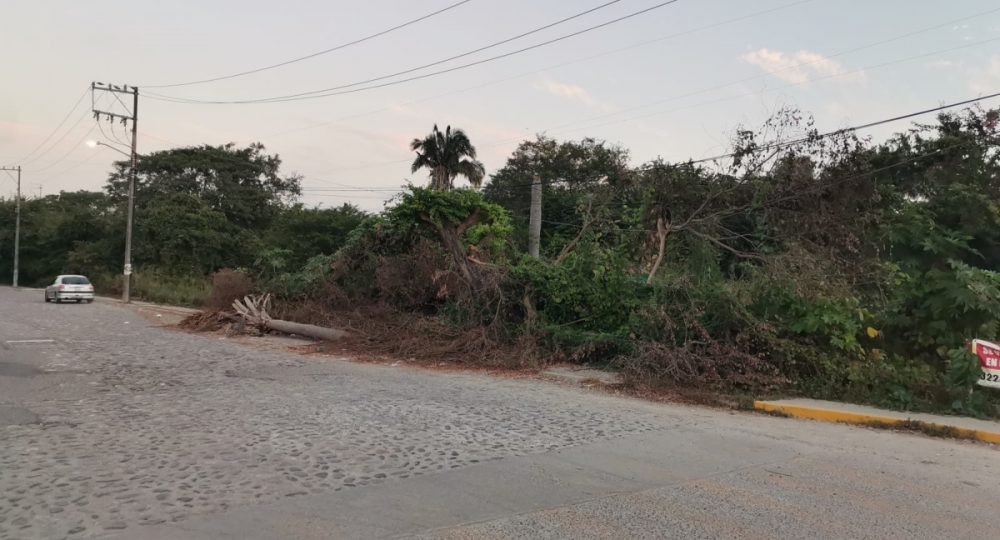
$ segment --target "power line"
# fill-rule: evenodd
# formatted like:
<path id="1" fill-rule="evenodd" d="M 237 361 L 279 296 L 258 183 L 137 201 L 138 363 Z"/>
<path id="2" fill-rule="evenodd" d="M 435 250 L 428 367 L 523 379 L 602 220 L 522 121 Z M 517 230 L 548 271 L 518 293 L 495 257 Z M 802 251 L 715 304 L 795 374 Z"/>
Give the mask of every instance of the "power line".
<path id="1" fill-rule="evenodd" d="M 753 91 L 733 96 L 729 96 L 713 100 L 656 112 L 614 120 L 604 123 L 576 128 L 569 131 L 578 131 L 584 129 L 592 129 L 624 122 L 628 122 L 678 111 L 711 105 L 751 96 L 756 96 L 766 92 L 774 92 L 779 90 L 801 86 L 815 82 L 863 73 L 869 70 L 879 69 L 897 64 L 921 59 L 940 54 L 982 45 L 1000 40 L 1000 38 L 992 38 L 945 49 L 942 49 L 871 65 L 847 71 L 819 77 L 810 78 L 802 81 L 791 83 L 762 91 Z M 563 127 L 590 121 L 594 118 L 563 124 Z M 602 118 L 607 115 L 603 115 L 595 118 Z"/>
<path id="2" fill-rule="evenodd" d="M 586 10 L 508 38 L 446 58 L 390 74 L 325 89 L 286 96 L 284 98 L 296 97 L 353 87 L 380 81 L 407 74 L 462 58 L 509 43 L 554 27 L 589 14 L 617 3 L 622 0 L 613 0 Z"/>
<path id="3" fill-rule="evenodd" d="M 746 211 L 757 210 L 807 195 L 820 192 L 831 187 L 864 177 L 889 170 L 960 147 L 962 144 L 954 144 L 928 152 L 920 154 L 883 166 L 824 182 L 806 191 L 801 191 L 795 194 L 782 197 L 769 201 L 765 201 L 755 206 L 746 205 L 728 212 L 718 214 L 714 217 L 723 218 L 730 217 Z M 651 230 L 639 227 L 618 227 L 617 232 L 651 232 Z M 574 224 L 543 219 L 542 221 L 551 224 L 579 229 L 583 227 L 579 224 Z"/>
<path id="4" fill-rule="evenodd" d="M 109 137 L 104 130 L 100 120 L 96 120 L 96 124 L 100 132 L 104 139 L 110 143 L 114 144 L 116 143 L 128 147 L 129 145 L 121 140 L 117 135 L 114 130 L 114 122 L 110 122 L 111 128 L 112 137 Z"/>
<path id="5" fill-rule="evenodd" d="M 86 145 L 84 144 L 94 130 L 100 123 L 96 122 L 77 142 L 73 147 L 59 158 L 45 166 L 31 171 L 36 173 L 45 171 L 50 169 L 57 165 Z"/>
<path id="6" fill-rule="evenodd" d="M 403 106 L 411 105 L 483 88 L 579 63 L 649 45 L 670 39 L 703 31 L 738 22 L 807 3 L 811 3 L 818 0 L 797 0 L 790 3 L 730 19 L 691 29 L 662 36 L 623 47 L 606 51 L 593 55 L 548 66 L 544 68 L 494 80 L 468 87 L 429 96 L 423 98 L 402 103 Z M 393 110 L 393 106 L 381 108 L 342 116 L 332 120 L 273 133 L 264 137 L 270 137 L 303 131 L 331 125 L 340 121 L 362 117 Z M 966 18 L 949 22 L 958 22 Z"/>
<path id="7" fill-rule="evenodd" d="M 62 162 L 70 155 L 78 151 L 96 127 L 100 127 L 98 122 L 95 121 L 95 125 L 91 125 L 90 129 L 84 133 L 83 137 L 77 142 L 66 152 L 61 156 L 47 165 L 43 167 L 33 170 L 33 172 L 38 172 L 47 170 Z M 35 157 L 32 161 L 36 160 L 43 156 L 59 145 L 60 142 L 66 138 L 69 134 L 73 132 L 82 121 L 89 116 L 90 111 L 84 111 L 83 115 L 79 118 L 72 128 L 60 137 L 49 149 Z"/>
<path id="8" fill-rule="evenodd" d="M 156 85 L 146 85 L 145 88 L 169 88 L 187 86 L 219 81 L 240 77 L 282 67 L 350 47 L 407 27 L 458 7 L 473 0 L 462 0 L 438 10 L 367 36 L 326 49 L 288 60 L 258 68 L 222 76 L 180 83 Z"/>
<path id="9" fill-rule="evenodd" d="M 725 83 L 662 99 L 616 112 L 573 121 L 538 130 L 542 133 L 646 108 L 685 97 L 695 96 L 707 92 L 735 85 L 784 71 L 816 63 L 818 61 L 811 61 L 794 64 L 781 69 L 768 71 L 757 75 Z M 1000 38 L 994 38 L 977 42 L 964 44 L 953 48 L 939 50 L 820 77 L 810 78 L 804 81 L 792 83 L 767 90 L 769 92 L 800 86 L 814 82 L 846 76 L 947 52 L 976 46 L 995 41 Z M 746 93 L 679 107 L 646 115 L 635 116 L 570 130 L 592 129 L 635 120 L 734 100 L 745 97 L 759 95 L 758 90 Z M 906 33 L 887 39 L 852 48 L 829 56 L 831 58 L 844 55 L 909 37 L 993 12 L 1000 11 L 1000 7 L 990 10 Z M 336 172 L 347 172 L 410 162 L 410 158 L 335 169 Z M 482 144 L 482 148 L 502 145 L 520 139 L 511 138 Z"/>
<path id="10" fill-rule="evenodd" d="M 868 128 L 895 122 L 949 109 L 963 106 L 995 98 L 1000 97 L 1000 91 L 990 94 L 917 111 L 853 126 L 843 128 L 810 137 L 804 137 L 782 141 L 758 147 L 760 151 L 785 148 L 813 140 L 818 140 Z M 677 164 L 694 164 L 711 162 L 736 155 L 735 153 L 728 153 L 694 160 L 678 161 Z M 531 182 L 521 184 L 507 184 L 505 188 L 530 187 Z M 644 170 L 641 166 L 637 170 Z"/>
<path id="11" fill-rule="evenodd" d="M 23 163 L 30 158 L 52 138 L 76 110 L 84 100 L 87 94 L 87 90 L 86 88 L 77 101 L 52 131 L 41 142 L 19 161 Z"/>
<path id="12" fill-rule="evenodd" d="M 761 150 L 779 149 L 814 140 L 827 138 L 863 129 L 869 128 L 915 117 L 975 103 L 993 98 L 1000 97 L 1000 91 L 991 94 L 910 113 L 837 130 L 814 136 L 809 136 L 774 144 L 762 146 Z M 702 163 L 735 156 L 735 153 L 728 153 L 692 161 L 688 163 Z"/>
<path id="13" fill-rule="evenodd" d="M 675 112 L 727 102 L 746 97 L 757 96 L 767 92 L 773 92 L 784 89 L 801 86 L 815 82 L 863 73 L 869 70 L 879 69 L 900 63 L 921 59 L 940 54 L 982 45 L 1000 40 L 1000 38 L 991 38 L 950 48 L 938 50 L 862 67 L 852 70 L 819 77 L 810 78 L 802 81 L 791 83 L 761 91 L 753 91 L 740 94 L 673 108 L 652 113 L 634 116 L 568 130 L 562 130 L 558 128 L 584 123 L 597 119 L 606 118 L 607 114 L 562 124 L 554 127 L 538 130 L 542 133 L 547 133 L 552 130 L 563 131 L 574 131 L 589 130 L 625 122 L 629 122 Z M 668 98 L 642 106 L 634 107 L 625 111 L 643 108 L 675 99 L 699 94 L 712 88 Z M 519 139 L 512 138 L 486 143 L 482 147 L 496 147 Z M 720 86 L 728 86 L 736 83 L 728 83 Z"/>
<path id="14" fill-rule="evenodd" d="M 317 90 L 295 94 L 243 100 L 198 100 L 150 93 L 151 98 L 179 103 L 202 104 L 241 104 L 274 103 L 312 99 L 361 92 L 406 83 L 460 70 L 516 55 L 568 39 L 636 17 L 677 2 L 680 0 L 668 0 L 647 8 L 565 35 L 509 52 L 445 69 L 415 76 L 360 88 L 347 89 L 368 82 L 363 81 Z M 374 81 L 397 76 L 393 74 L 369 80 Z M 401 73 L 407 73 L 421 68 L 411 69 Z M 604 7 L 600 6 L 589 11 Z"/>
<path id="15" fill-rule="evenodd" d="M 63 140 L 79 126 L 81 122 L 89 116 L 89 111 L 85 110 L 78 118 L 74 124 L 42 152 L 29 159 L 22 161 L 22 164 L 25 164 L 37 161 L 57 147 Z"/>
<path id="16" fill-rule="evenodd" d="M 546 129 L 557 129 L 581 123 L 615 116 L 629 112 L 643 109 L 682 98 L 689 97 L 759 79 L 782 72 L 815 64 L 875 47 L 888 44 L 938 29 L 951 26 L 961 22 L 998 12 L 1000 8 L 992 9 L 903 33 L 886 39 L 880 40 L 833 53 L 814 60 L 796 63 L 779 69 L 770 70 L 748 77 L 696 90 L 686 93 L 672 96 L 622 110 L 554 126 Z M 834 77 L 854 73 L 858 70 L 846 73 L 830 75 Z M 861 69 L 871 69 L 875 67 L 881 67 L 888 64 L 881 64 Z M 906 58 L 898 61 L 905 61 L 911 58 Z M 807 82 L 823 79 L 811 79 Z"/>

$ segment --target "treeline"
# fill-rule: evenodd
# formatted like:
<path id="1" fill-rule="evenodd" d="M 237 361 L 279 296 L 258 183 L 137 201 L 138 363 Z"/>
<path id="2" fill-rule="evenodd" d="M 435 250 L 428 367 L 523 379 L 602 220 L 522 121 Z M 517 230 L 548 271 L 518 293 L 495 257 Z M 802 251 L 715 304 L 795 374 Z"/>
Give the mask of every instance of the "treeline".
<path id="1" fill-rule="evenodd" d="M 336 284 L 347 305 L 386 302 L 405 312 L 422 312 L 471 332 L 456 348 L 471 357 L 485 334 L 497 342 L 529 346 L 535 357 L 617 366 L 637 385 L 793 391 L 813 396 L 871 402 L 897 407 L 996 415 L 997 397 L 974 385 L 980 373 L 976 359 L 964 347 L 968 338 L 997 339 L 1000 314 L 1000 153 L 996 111 L 974 110 L 940 117 L 935 125 L 918 125 L 876 145 L 845 132 L 828 138 L 814 131 L 811 120 L 792 110 L 780 113 L 759 130 L 739 129 L 731 154 L 713 163 L 631 163 L 627 150 L 593 140 L 562 142 L 543 137 L 523 143 L 480 192 L 413 188 L 395 206 L 368 221 L 332 261 L 333 273 L 317 279 Z M 525 256 L 530 188 L 535 174 L 544 180 L 541 258 Z M 450 239 L 458 234 L 465 240 L 458 248 Z"/>
<path id="2" fill-rule="evenodd" d="M 481 189 L 454 189 L 456 178 L 482 179 L 473 144 L 460 130 L 437 131 L 414 141 L 415 169 L 426 168 L 433 179 L 430 188 L 411 187 L 382 212 L 369 216 L 350 206 L 322 211 L 296 204 L 301 179 L 279 174 L 280 161 L 258 145 L 175 149 L 142 157 L 137 195 L 135 258 L 138 292 L 150 281 L 168 284 L 172 291 L 191 290 L 189 301 L 208 296 L 207 277 L 223 267 L 241 295 L 251 289 L 275 293 L 281 316 L 319 324 L 347 320 L 367 336 L 365 347 L 391 353 L 495 364 L 536 364 L 556 360 L 615 366 L 635 385 L 789 392 L 899 407 L 996 415 L 998 399 L 975 385 L 980 368 L 963 346 L 968 338 L 997 339 L 1000 328 L 1000 113 L 970 109 L 915 126 L 877 144 L 846 133 L 822 137 L 798 111 L 783 111 L 758 129 L 738 129 L 731 153 L 712 162 L 632 162 L 626 149 L 595 140 L 559 141 L 544 137 L 524 142 Z M 121 269 L 125 164 L 117 164 L 103 193 L 68 193 L 25 202 L 22 280 L 36 285 L 63 271 L 82 272 L 111 283 Z M 544 182 L 541 258 L 526 255 L 530 186 L 536 174 Z M 9 275 L 13 203 L 0 204 L 1 279 Z M 379 319 L 367 327 L 357 314 Z"/>
<path id="3" fill-rule="evenodd" d="M 221 268 L 240 268 L 254 276 L 267 276 L 303 266 L 306 260 L 317 254 L 332 254 L 366 215 L 351 205 L 328 209 L 308 208 L 296 202 L 300 189 L 300 178 L 279 175 L 280 159 L 258 145 L 241 148 L 229 145 L 173 149 L 141 156 L 138 167 L 133 248 L 136 295 L 151 300 L 192 304 L 207 298 L 209 274 Z M 60 273 L 81 273 L 92 277 L 101 292 L 114 293 L 120 289 L 124 245 L 128 163 L 118 162 L 102 192 L 80 191 L 27 199 L 22 203 L 20 284 L 40 287 Z M 11 282 L 15 209 L 14 200 L 0 202 L 0 282 Z"/>

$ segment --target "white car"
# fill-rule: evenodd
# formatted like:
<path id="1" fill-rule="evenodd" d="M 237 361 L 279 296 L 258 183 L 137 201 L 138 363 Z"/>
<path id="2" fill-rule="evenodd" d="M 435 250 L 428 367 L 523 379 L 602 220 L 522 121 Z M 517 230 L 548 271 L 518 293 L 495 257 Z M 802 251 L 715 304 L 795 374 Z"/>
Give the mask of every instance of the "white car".
<path id="1" fill-rule="evenodd" d="M 59 303 L 65 300 L 74 300 L 78 303 L 83 302 L 91 303 L 94 299 L 94 288 L 87 277 L 79 275 L 61 275 L 56 277 L 54 283 L 45 288 L 45 302 L 53 301 Z"/>

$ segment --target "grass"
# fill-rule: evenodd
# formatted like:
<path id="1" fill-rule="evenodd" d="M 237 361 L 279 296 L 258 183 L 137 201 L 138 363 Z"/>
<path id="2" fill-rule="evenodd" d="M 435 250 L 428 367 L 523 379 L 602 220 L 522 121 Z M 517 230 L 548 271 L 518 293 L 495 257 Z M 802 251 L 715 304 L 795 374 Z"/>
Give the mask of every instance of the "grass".
<path id="1" fill-rule="evenodd" d="M 133 299 L 169 305 L 188 307 L 200 307 L 204 306 L 211 294 L 211 284 L 208 278 L 185 276 L 174 276 L 155 269 L 151 269 L 133 273 L 132 280 L 131 295 Z M 100 275 L 91 277 L 100 295 L 120 296 L 122 290 L 121 283 L 121 276 Z"/>
<path id="2" fill-rule="evenodd" d="M 136 273 L 133 277 L 133 281 L 131 293 L 133 297 L 146 301 L 171 305 L 191 307 L 200 307 L 204 305 L 211 293 L 211 284 L 207 279 L 192 277 L 176 277 L 154 272 Z"/>

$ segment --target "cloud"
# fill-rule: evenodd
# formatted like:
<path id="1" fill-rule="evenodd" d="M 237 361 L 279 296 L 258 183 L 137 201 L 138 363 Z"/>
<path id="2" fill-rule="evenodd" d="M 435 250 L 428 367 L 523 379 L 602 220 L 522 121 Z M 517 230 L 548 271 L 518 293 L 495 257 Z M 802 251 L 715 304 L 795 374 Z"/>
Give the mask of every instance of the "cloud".
<path id="1" fill-rule="evenodd" d="M 597 105 L 597 101 L 593 98 L 587 90 L 577 85 L 562 83 L 551 80 L 545 80 L 540 84 L 540 88 L 544 91 L 550 94 L 567 100 L 579 102 L 592 107 Z"/>
<path id="2" fill-rule="evenodd" d="M 1000 90 L 1000 56 L 994 56 L 987 67 L 983 69 L 975 70 L 969 82 L 969 87 L 973 92 L 981 94 L 994 93 Z"/>
<path id="3" fill-rule="evenodd" d="M 863 72 L 853 72 L 849 74 L 850 70 L 841 64 L 820 54 L 808 51 L 801 51 L 791 54 L 764 48 L 743 54 L 742 59 L 746 62 L 761 68 L 779 79 L 792 83 L 801 84 L 820 77 L 828 77 L 843 74 L 839 79 L 849 81 L 856 81 L 863 80 L 865 76 Z"/>

